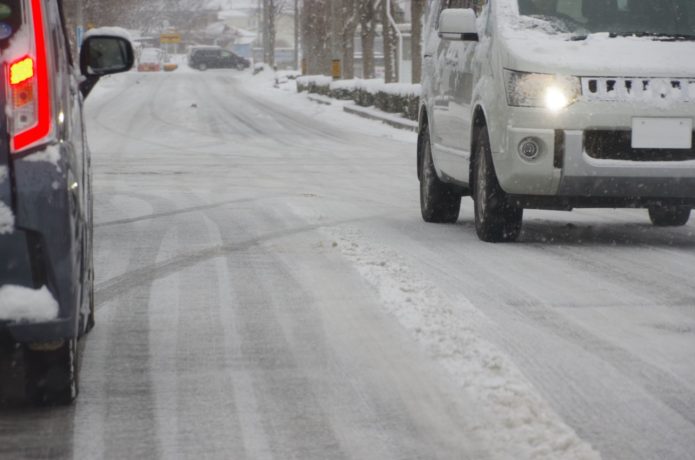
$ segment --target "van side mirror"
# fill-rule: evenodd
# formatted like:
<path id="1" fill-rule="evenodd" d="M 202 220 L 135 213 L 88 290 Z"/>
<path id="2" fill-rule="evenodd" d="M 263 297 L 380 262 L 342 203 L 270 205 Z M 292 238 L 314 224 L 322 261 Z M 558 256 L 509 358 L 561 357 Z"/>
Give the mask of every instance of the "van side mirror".
<path id="1" fill-rule="evenodd" d="M 451 8 L 442 11 L 439 21 L 439 37 L 448 40 L 475 41 L 479 41 L 478 30 L 476 24 L 476 16 L 473 9 Z"/>
<path id="2" fill-rule="evenodd" d="M 96 30 L 86 36 L 82 44 L 80 52 L 80 70 L 85 79 L 80 85 L 80 90 L 85 98 L 102 76 L 128 71 L 132 68 L 134 61 L 134 53 L 131 41 L 124 36 Z"/>

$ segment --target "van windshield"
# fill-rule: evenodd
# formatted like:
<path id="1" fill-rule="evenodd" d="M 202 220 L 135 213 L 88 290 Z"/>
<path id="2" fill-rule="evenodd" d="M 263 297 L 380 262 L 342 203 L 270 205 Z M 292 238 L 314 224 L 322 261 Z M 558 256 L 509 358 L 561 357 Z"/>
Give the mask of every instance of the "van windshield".
<path id="1" fill-rule="evenodd" d="M 546 20 L 559 32 L 572 32 L 582 34 L 604 32 L 614 35 L 630 35 L 660 37 L 667 39 L 695 39 L 695 1 L 691 0 L 519 0 L 519 14 Z"/>

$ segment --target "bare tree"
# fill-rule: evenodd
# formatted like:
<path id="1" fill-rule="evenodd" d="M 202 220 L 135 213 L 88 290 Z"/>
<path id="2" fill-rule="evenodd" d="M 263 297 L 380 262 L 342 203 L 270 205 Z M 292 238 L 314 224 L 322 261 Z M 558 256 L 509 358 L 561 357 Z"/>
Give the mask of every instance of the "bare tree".
<path id="1" fill-rule="evenodd" d="M 341 43 L 341 51 L 343 64 L 342 77 L 345 79 L 354 79 L 354 39 L 357 26 L 359 22 L 358 0 L 342 0 L 341 3 L 340 17 L 342 18 Z"/>
<path id="2" fill-rule="evenodd" d="M 382 28 L 383 42 L 383 48 L 385 71 L 385 83 L 398 82 L 397 55 L 397 44 L 396 33 L 391 23 L 389 18 L 393 16 L 395 10 L 393 7 L 393 1 L 390 2 L 383 0 L 381 1 L 380 16 Z M 389 9 L 389 3 L 391 8 Z"/>
<path id="3" fill-rule="evenodd" d="M 375 63 L 374 59 L 375 51 L 375 39 L 377 23 L 377 16 L 376 12 L 380 0 L 359 0 L 359 4 L 358 8 L 362 51 L 362 64 L 363 78 L 367 79 L 375 77 Z"/>
<path id="4" fill-rule="evenodd" d="M 331 64 L 330 13 L 330 2 L 333 0 L 304 0 L 304 6 L 302 9 L 302 34 L 303 52 L 306 63 L 306 69 L 308 74 L 318 74 L 331 75 Z"/>
<path id="5" fill-rule="evenodd" d="M 277 30 L 277 24 L 278 18 L 288 10 L 290 3 L 288 0 L 263 0 L 263 37 L 264 61 L 273 67 L 275 64 L 275 53 Z"/>
<path id="6" fill-rule="evenodd" d="M 411 27 L 412 61 L 412 83 L 420 83 L 422 74 L 422 23 L 424 14 L 425 0 L 411 0 L 411 19 L 412 23 Z"/>

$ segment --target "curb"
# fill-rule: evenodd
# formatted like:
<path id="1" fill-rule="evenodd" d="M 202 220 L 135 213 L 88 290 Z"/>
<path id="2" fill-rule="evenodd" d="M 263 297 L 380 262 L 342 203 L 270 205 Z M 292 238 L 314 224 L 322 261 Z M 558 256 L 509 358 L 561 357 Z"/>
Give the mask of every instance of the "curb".
<path id="1" fill-rule="evenodd" d="M 418 132 L 418 122 L 395 115 L 383 112 L 379 110 L 369 107 L 361 107 L 354 103 L 343 106 L 343 110 L 348 113 L 356 115 L 367 119 L 381 121 L 393 127 L 414 132 Z"/>
<path id="2" fill-rule="evenodd" d="M 308 94 L 307 97 L 310 101 L 318 103 L 324 105 L 332 105 L 332 99 L 328 97 L 314 94 Z"/>

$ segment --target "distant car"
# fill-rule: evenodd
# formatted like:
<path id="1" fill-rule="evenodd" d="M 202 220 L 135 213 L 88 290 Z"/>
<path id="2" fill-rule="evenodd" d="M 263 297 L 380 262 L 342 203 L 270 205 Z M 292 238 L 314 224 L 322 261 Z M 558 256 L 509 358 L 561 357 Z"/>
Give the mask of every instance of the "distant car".
<path id="1" fill-rule="evenodd" d="M 190 67 L 195 68 L 199 70 L 203 70 L 215 68 L 232 68 L 242 70 L 250 67 L 250 61 L 232 52 L 216 46 L 202 46 L 191 48 L 188 59 L 188 63 Z"/>
<path id="2" fill-rule="evenodd" d="M 93 29 L 85 36 L 80 53 L 79 66 L 81 76 L 76 73 L 78 65 L 71 56 L 59 2 L 55 0 L 4 0 L 0 3 L 5 31 L 0 37 L 0 67 L 4 82 L 0 91 L 0 203 L 0 355 L 21 350 L 27 398 L 37 404 L 68 404 L 78 395 L 78 341 L 94 324 L 94 309 L 92 249 L 92 195 L 90 157 L 83 131 L 83 100 L 102 76 L 129 70 L 133 65 L 134 53 L 126 31 L 118 28 Z M 0 387 L 7 376 L 0 373 Z"/>
<path id="3" fill-rule="evenodd" d="M 161 70 L 163 57 L 163 54 L 161 50 L 157 48 L 144 48 L 141 53 L 138 62 L 138 71 L 142 72 L 151 71 L 157 72 Z"/>

